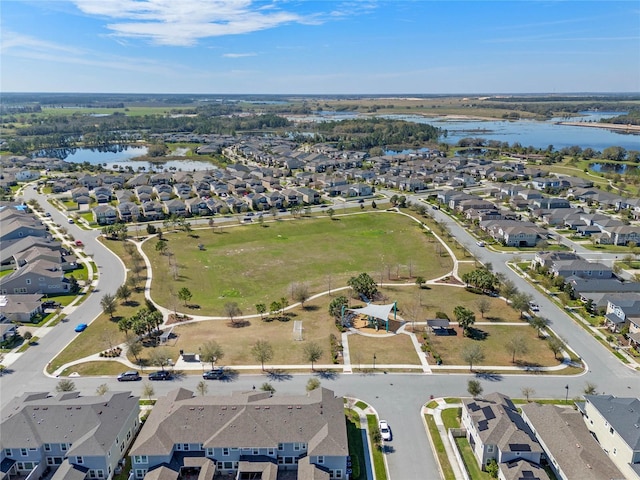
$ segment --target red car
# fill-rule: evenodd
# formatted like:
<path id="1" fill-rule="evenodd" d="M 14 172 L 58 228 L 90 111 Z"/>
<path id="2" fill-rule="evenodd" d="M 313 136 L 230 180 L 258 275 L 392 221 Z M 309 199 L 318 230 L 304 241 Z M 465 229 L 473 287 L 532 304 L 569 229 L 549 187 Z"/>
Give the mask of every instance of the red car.
<path id="1" fill-rule="evenodd" d="M 75 243 L 75 245 L 79 247 L 83 246 L 83 242 L 80 240 L 76 240 Z"/>

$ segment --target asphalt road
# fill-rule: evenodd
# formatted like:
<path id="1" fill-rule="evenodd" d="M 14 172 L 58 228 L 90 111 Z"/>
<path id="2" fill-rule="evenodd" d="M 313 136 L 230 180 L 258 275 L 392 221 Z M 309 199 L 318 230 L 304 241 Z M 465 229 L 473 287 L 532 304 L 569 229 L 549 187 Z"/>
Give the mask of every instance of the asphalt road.
<path id="1" fill-rule="evenodd" d="M 640 390 L 639 373 L 624 366 L 583 329 L 575 325 L 570 317 L 508 268 L 505 264 L 505 255 L 476 246 L 474 238 L 440 211 L 434 211 L 435 218 L 448 224 L 451 232 L 475 255 L 483 261 L 492 263 L 494 271 L 504 273 L 520 290 L 531 294 L 540 306 L 540 314 L 550 320 L 551 326 L 587 363 L 590 372 L 574 377 L 565 376 L 434 374 L 387 374 L 380 370 L 374 374 L 337 375 L 321 378 L 322 385 L 333 390 L 339 395 L 354 396 L 372 405 L 381 417 L 387 419 L 393 432 L 393 439 L 387 446 L 390 476 L 398 480 L 438 478 L 436 464 L 419 413 L 422 406 L 433 396 L 466 396 L 467 379 L 474 378 L 480 379 L 485 392 L 499 391 L 515 397 L 522 397 L 522 387 L 532 387 L 535 391 L 534 398 L 559 398 L 579 396 L 587 380 L 597 385 L 598 391 L 619 395 L 637 395 Z M 46 211 L 51 212 L 52 219 L 85 243 L 85 251 L 92 255 L 100 271 L 98 291 L 81 304 L 68 318 L 68 322 L 58 324 L 39 346 L 28 349 L 11 367 L 11 373 L 0 377 L 0 402 L 3 407 L 13 396 L 29 391 L 53 391 L 58 380 L 44 375 L 43 370 L 48 362 L 77 335 L 73 329 L 78 322 L 91 322 L 101 311 L 99 301 L 103 293 L 113 293 L 125 278 L 124 265 L 96 240 L 97 231 L 86 231 L 67 223 L 67 218 L 47 203 L 45 197 L 38 194 L 29 186 L 24 193 L 25 201 L 35 197 Z M 279 380 L 259 375 L 241 375 L 226 381 L 209 381 L 209 394 L 225 394 L 237 390 L 246 390 L 270 380 L 278 393 L 303 393 L 309 376 L 295 374 Z M 141 395 L 143 382 L 119 383 L 112 377 L 74 378 L 77 387 L 83 394 L 93 394 L 99 384 L 106 383 L 112 391 L 125 390 Z M 154 382 L 155 396 L 162 395 L 179 386 L 194 390 L 201 377 L 193 375 L 166 382 Z M 417 197 L 410 196 L 410 200 L 417 201 Z"/>

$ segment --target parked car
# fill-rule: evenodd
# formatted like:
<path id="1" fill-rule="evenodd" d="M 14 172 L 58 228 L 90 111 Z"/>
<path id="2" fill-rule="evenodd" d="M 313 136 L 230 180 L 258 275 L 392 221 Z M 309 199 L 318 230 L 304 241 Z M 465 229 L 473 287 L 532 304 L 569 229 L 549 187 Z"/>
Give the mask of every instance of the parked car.
<path id="1" fill-rule="evenodd" d="M 390 441 L 391 439 L 391 431 L 389 426 L 386 420 L 380 420 L 379 424 L 379 428 L 381 435 L 382 439 L 386 441 Z"/>
<path id="2" fill-rule="evenodd" d="M 73 224 L 74 222 L 75 221 L 71 218 L 69 218 L 68 221 L 69 224 Z"/>
<path id="3" fill-rule="evenodd" d="M 88 325 L 85 323 L 79 323 L 75 328 L 75 332 L 82 332 L 86 329 Z"/>
<path id="4" fill-rule="evenodd" d="M 142 379 L 141 375 L 136 371 L 128 371 L 122 373 L 117 376 L 117 380 L 121 382 L 124 381 L 138 381 Z"/>
<path id="5" fill-rule="evenodd" d="M 485 242 L 481 241 L 477 241 L 476 243 L 479 247 L 483 247 L 485 246 Z"/>
<path id="6" fill-rule="evenodd" d="M 151 380 L 159 380 L 157 381 L 169 380 L 173 377 L 172 376 L 171 372 L 164 370 L 159 371 L 153 372 L 148 375 L 148 379 Z"/>
<path id="7" fill-rule="evenodd" d="M 529 301 L 529 306 L 530 310 L 534 312 L 538 312 L 539 311 L 539 307 L 535 302 L 531 301 L 530 303 Z"/>
<path id="8" fill-rule="evenodd" d="M 76 246 L 81 247 L 84 245 L 82 241 L 80 240 L 76 240 L 75 243 Z"/>
<path id="9" fill-rule="evenodd" d="M 224 367 L 218 367 L 216 368 L 206 372 L 203 374 L 203 378 L 207 380 L 214 380 L 223 378 L 225 375 Z"/>
<path id="10" fill-rule="evenodd" d="M 45 215 L 47 217 L 51 217 L 51 213 L 50 212 L 46 212 Z"/>

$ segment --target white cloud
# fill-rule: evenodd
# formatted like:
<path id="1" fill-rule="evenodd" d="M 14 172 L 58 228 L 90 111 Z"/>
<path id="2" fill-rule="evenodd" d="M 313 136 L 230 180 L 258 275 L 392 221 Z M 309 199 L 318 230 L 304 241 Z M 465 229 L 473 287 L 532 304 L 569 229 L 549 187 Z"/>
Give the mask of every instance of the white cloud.
<path id="1" fill-rule="evenodd" d="M 83 53 L 83 50 L 76 47 L 58 44 L 42 40 L 32 36 L 22 34 L 7 30 L 3 30 L 2 41 L 0 44 L 0 51 L 4 54 L 18 50 L 24 50 L 44 52 L 57 52 L 63 54 L 67 54 L 78 55 Z"/>
<path id="2" fill-rule="evenodd" d="M 252 52 L 250 53 L 226 53 L 222 55 L 223 57 L 228 58 L 237 58 L 250 57 L 257 56 L 257 54 Z"/>
<path id="3" fill-rule="evenodd" d="M 275 2 L 257 5 L 251 0 L 73 0 L 77 7 L 85 14 L 104 17 L 109 20 L 107 27 L 116 37 L 139 38 L 146 39 L 160 45 L 185 46 L 195 45 L 202 38 L 241 34 L 273 28 L 290 23 L 317 23 L 317 18 L 303 16 L 276 8 Z"/>

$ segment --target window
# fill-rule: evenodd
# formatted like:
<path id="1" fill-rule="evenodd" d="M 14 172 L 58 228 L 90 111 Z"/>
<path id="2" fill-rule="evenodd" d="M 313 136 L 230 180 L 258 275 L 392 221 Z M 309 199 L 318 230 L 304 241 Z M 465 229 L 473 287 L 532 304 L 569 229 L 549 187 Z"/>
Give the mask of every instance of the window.
<path id="1" fill-rule="evenodd" d="M 135 475 L 137 479 L 143 479 L 146 473 L 146 469 L 136 469 L 135 471 Z"/>
<path id="2" fill-rule="evenodd" d="M 62 443 L 61 445 L 60 443 L 60 447 L 61 451 L 67 451 L 67 445 L 66 443 Z"/>
<path id="3" fill-rule="evenodd" d="M 487 453 L 493 453 L 494 449 L 494 445 L 487 445 Z"/>
<path id="4" fill-rule="evenodd" d="M 31 284 L 31 279 L 26 279 L 26 284 L 29 285 Z"/>
<path id="5" fill-rule="evenodd" d="M 275 454 L 276 449 L 272 448 L 268 448 L 267 450 L 267 454 L 271 456 L 274 456 Z"/>
<path id="6" fill-rule="evenodd" d="M 255 455 L 259 455 L 259 453 L 260 453 L 258 448 L 254 448 L 252 451 L 252 454 Z"/>
<path id="7" fill-rule="evenodd" d="M 332 478 L 339 479 L 343 478 L 342 475 L 342 470 L 340 469 L 339 469 L 332 471 L 332 475 L 331 473 Z"/>
<path id="8" fill-rule="evenodd" d="M 214 449 L 212 448 L 207 448 L 206 451 L 206 456 L 209 457 L 213 457 L 214 453 Z"/>
<path id="9" fill-rule="evenodd" d="M 12 450 L 10 449 L 5 449 L 5 456 L 8 457 L 12 457 Z"/>
<path id="10" fill-rule="evenodd" d="M 24 457 L 28 456 L 28 452 L 26 448 L 21 448 L 20 451 L 21 456 L 26 456 Z"/>
<path id="11" fill-rule="evenodd" d="M 279 443 L 278 446 L 278 450 L 284 450 L 284 445 L 283 443 Z"/>
<path id="12" fill-rule="evenodd" d="M 317 463 L 320 464 L 324 464 L 324 456 L 318 456 L 317 459 Z"/>
<path id="13" fill-rule="evenodd" d="M 300 449 L 300 443 L 294 443 L 293 446 L 293 450 L 295 451 L 299 451 Z"/>
<path id="14" fill-rule="evenodd" d="M 613 455 L 617 455 L 617 450 L 615 447 L 613 450 Z"/>
<path id="15" fill-rule="evenodd" d="M 44 449 L 46 452 L 50 452 L 51 450 L 51 445 L 49 443 L 45 443 L 44 445 Z"/>
<path id="16" fill-rule="evenodd" d="M 82 456 L 76 456 L 76 463 L 80 465 L 82 465 L 84 463 L 83 458 Z"/>
<path id="17" fill-rule="evenodd" d="M 140 464 L 144 464 L 148 463 L 148 457 L 145 455 L 136 455 L 138 456 L 134 456 L 134 463 Z"/>
<path id="18" fill-rule="evenodd" d="M 225 461 L 224 463 L 223 461 L 223 467 L 225 470 L 229 470 L 233 469 L 233 462 L 229 461 Z"/>
<path id="19" fill-rule="evenodd" d="M 229 448 L 223 448 L 222 451 L 222 455 L 224 456 L 228 456 L 229 454 Z"/>

